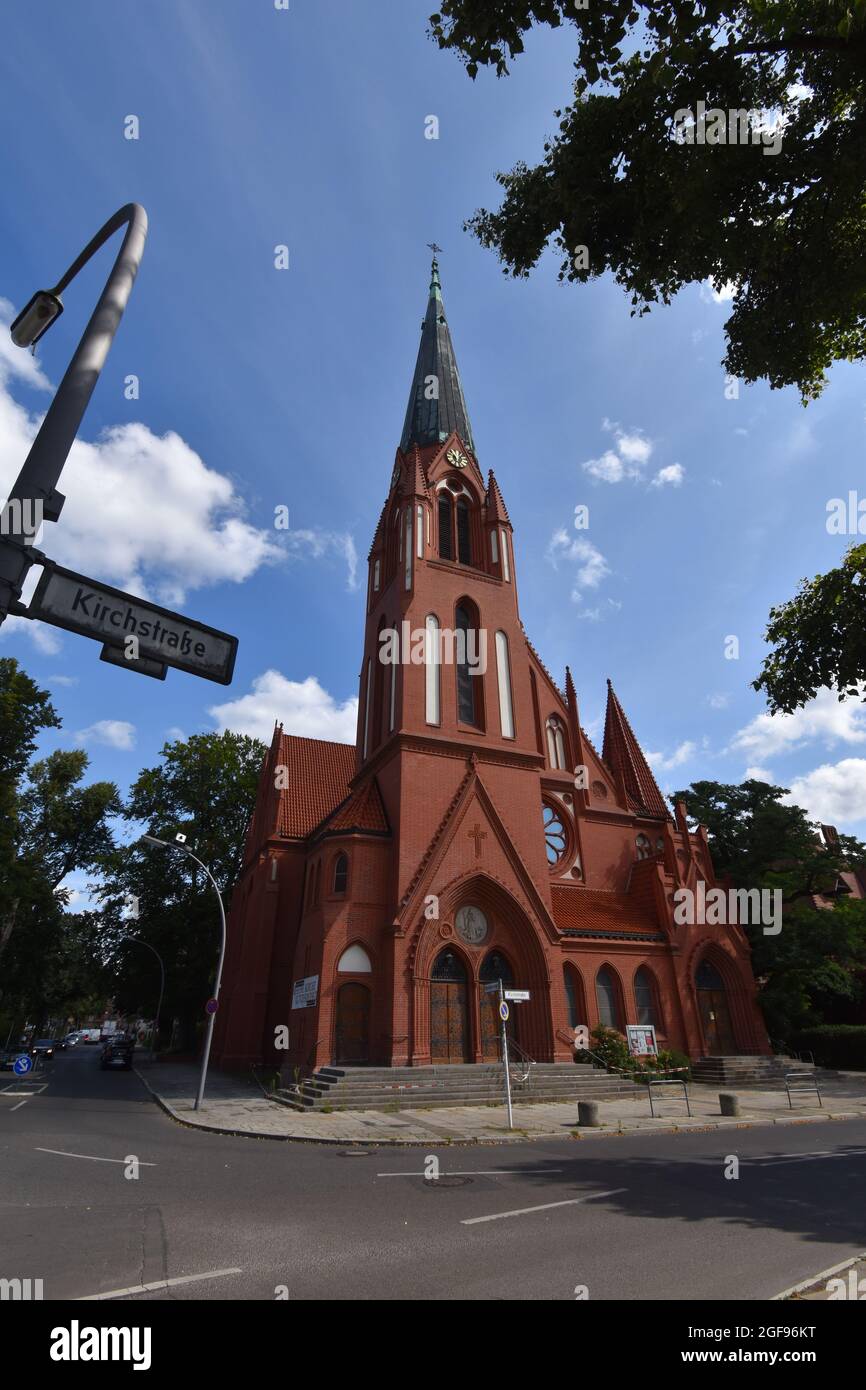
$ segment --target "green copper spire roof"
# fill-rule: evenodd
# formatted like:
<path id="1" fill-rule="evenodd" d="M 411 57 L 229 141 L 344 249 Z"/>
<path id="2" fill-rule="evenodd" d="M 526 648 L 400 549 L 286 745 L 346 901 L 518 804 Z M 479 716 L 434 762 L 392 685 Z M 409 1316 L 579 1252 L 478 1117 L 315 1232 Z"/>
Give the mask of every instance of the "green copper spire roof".
<path id="1" fill-rule="evenodd" d="M 405 452 L 414 442 L 420 446 L 442 443 L 454 430 L 473 451 L 474 442 L 450 333 L 445 317 L 439 274 L 438 262 L 434 255 L 428 301 L 400 447 Z"/>

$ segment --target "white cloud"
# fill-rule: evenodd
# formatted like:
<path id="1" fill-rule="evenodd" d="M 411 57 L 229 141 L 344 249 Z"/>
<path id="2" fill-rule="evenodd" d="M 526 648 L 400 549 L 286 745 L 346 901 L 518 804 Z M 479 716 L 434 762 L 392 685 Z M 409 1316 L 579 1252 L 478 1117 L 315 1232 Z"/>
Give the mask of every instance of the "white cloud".
<path id="1" fill-rule="evenodd" d="M 579 603 L 582 599 L 581 589 L 595 589 L 611 572 L 605 558 L 593 543 L 580 536 L 571 536 L 563 527 L 552 534 L 547 551 L 547 559 L 557 568 L 559 560 L 574 565 L 572 600 Z"/>
<path id="2" fill-rule="evenodd" d="M 685 473 L 683 466 L 678 463 L 661 468 L 652 480 L 651 486 L 656 487 L 661 487 L 667 485 L 678 487 L 682 484 Z"/>
<path id="3" fill-rule="evenodd" d="M 697 745 L 691 741 L 681 742 L 669 758 L 660 753 L 646 752 L 647 760 L 652 768 L 659 771 L 671 771 L 689 760 L 696 751 Z"/>
<path id="4" fill-rule="evenodd" d="M 210 707 L 208 711 L 221 731 L 228 729 L 258 738 L 270 745 L 275 721 L 282 722 L 285 733 L 339 742 L 355 743 L 359 700 L 353 696 L 340 704 L 322 687 L 314 676 L 308 676 L 303 682 L 292 681 L 276 670 L 270 669 L 254 679 L 251 692 L 232 701 Z"/>
<path id="5" fill-rule="evenodd" d="M 866 705 L 853 699 L 840 702 L 834 692 L 824 688 L 804 707 L 790 714 L 760 714 L 733 736 L 730 750 L 742 752 L 758 761 L 791 751 L 812 741 L 822 739 L 829 748 L 840 742 L 857 744 L 866 742 Z"/>
<path id="6" fill-rule="evenodd" d="M 744 776 L 744 780 L 755 780 L 775 785 L 775 780 L 771 771 L 767 768 L 755 765 L 746 768 Z"/>
<path id="7" fill-rule="evenodd" d="M 782 800 L 789 804 L 801 805 L 809 814 L 810 818 L 841 827 L 853 822 L 866 821 L 866 758 L 847 758 L 835 764 L 825 764 L 792 781 L 789 795 Z"/>
<path id="8" fill-rule="evenodd" d="M 65 687 L 71 687 L 77 685 L 79 681 L 78 677 L 71 676 L 60 674 L 52 674 L 46 678 L 48 682 Z"/>
<path id="9" fill-rule="evenodd" d="M 653 444 L 638 430 L 626 431 L 615 422 L 605 419 L 602 423 L 603 429 L 614 435 L 614 448 L 605 452 L 600 458 L 587 460 L 582 465 L 583 470 L 598 481 L 615 484 L 627 479 L 635 481 L 642 479 L 642 471 L 653 453 Z"/>
<path id="10" fill-rule="evenodd" d="M 347 587 L 351 592 L 358 588 L 357 572 L 358 562 L 357 553 L 353 538 L 349 533 L 331 532 L 311 528 L 286 532 L 285 540 L 290 556 L 299 559 L 309 558 L 318 559 L 331 554 L 338 555 L 345 560 L 347 568 Z"/>
<path id="11" fill-rule="evenodd" d="M 730 702 L 730 695 L 722 693 L 717 693 L 707 696 L 707 702 L 711 708 L 718 710 L 726 708 Z"/>
<path id="12" fill-rule="evenodd" d="M 719 304 L 729 302 L 734 299 L 737 288 L 733 281 L 724 282 L 717 288 L 717 283 L 710 277 L 700 285 L 700 296 L 705 302 Z"/>
<path id="13" fill-rule="evenodd" d="M 111 747 L 122 750 L 131 750 L 135 745 L 135 726 L 127 721 L 106 719 L 98 721 L 84 729 L 77 731 L 75 735 L 76 742 L 85 745 L 89 743 Z"/>
<path id="14" fill-rule="evenodd" d="M 19 348 L 13 343 L 8 330 L 10 324 L 16 315 L 15 307 L 5 298 L 0 297 L 0 382 L 4 382 L 13 377 L 36 389 L 47 390 L 51 388 L 51 384 L 41 369 L 36 358 L 27 350 Z"/>
<path id="15" fill-rule="evenodd" d="M 64 469 L 61 487 L 67 498 L 60 525 L 46 529 L 41 540 L 55 560 L 86 573 L 98 567 L 98 577 L 171 605 L 179 604 L 189 590 L 224 581 L 243 582 L 261 566 L 281 559 L 286 552 L 273 530 L 258 528 L 243 519 L 244 506 L 230 479 L 214 470 L 173 430 L 158 437 L 140 422 L 107 428 L 96 442 L 75 441 Z M 45 389 L 50 385 L 29 354 L 8 348 L 0 328 L 0 497 L 6 497 L 32 442 L 40 421 L 11 397 L 6 383 L 13 374 L 28 385 Z"/>
<path id="16" fill-rule="evenodd" d="M 52 627 L 37 620 L 12 616 L 8 616 L 0 629 L 0 641 L 17 634 L 26 636 L 37 650 L 44 655 L 56 655 L 62 648 L 62 643 L 57 633 Z M 35 587 L 35 582 L 26 587 L 22 596 L 26 602 L 29 590 Z"/>

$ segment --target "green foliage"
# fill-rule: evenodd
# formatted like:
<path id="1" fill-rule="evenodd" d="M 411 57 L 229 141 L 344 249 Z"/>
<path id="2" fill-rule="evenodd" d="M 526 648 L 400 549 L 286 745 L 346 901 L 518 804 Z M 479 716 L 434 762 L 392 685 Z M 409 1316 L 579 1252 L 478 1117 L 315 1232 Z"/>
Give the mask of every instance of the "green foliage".
<path id="1" fill-rule="evenodd" d="M 167 975 L 162 1018 L 178 1017 L 183 1028 L 178 1044 L 183 1051 L 195 1046 L 209 980 L 213 979 L 220 939 L 218 909 L 212 885 L 193 862 L 177 851 L 145 846 L 138 839 L 114 848 L 102 861 L 103 882 L 100 890 L 102 947 L 115 972 L 115 994 L 120 1010 L 153 1012 L 159 986 L 159 966 L 152 953 L 123 939 L 139 937 L 162 957 Z M 198 735 L 164 745 L 161 764 L 143 770 L 131 789 L 123 814 L 128 822 L 170 842 L 178 832 L 186 833 L 189 847 L 210 869 L 220 887 L 227 912 L 232 889 L 240 871 L 245 833 L 253 811 L 265 748 L 258 740 L 229 732 Z M 138 917 L 130 916 L 129 903 L 136 902 Z"/>
<path id="2" fill-rule="evenodd" d="M 866 49 L 866 6 L 837 0 L 612 0 L 578 9 L 569 0 L 445 0 L 430 22 L 430 34 L 441 48 L 456 51 L 473 79 L 484 66 L 502 76 L 524 48 L 524 37 L 535 25 L 570 26 L 577 46 L 572 103 L 554 113 L 557 124 L 536 167 L 520 163 L 496 177 L 505 195 L 497 211 L 480 210 L 466 223 L 482 244 L 497 251 L 506 274 L 527 276 L 551 239 L 563 255 L 560 279 L 586 281 L 610 271 L 630 296 L 633 314 L 668 301 L 688 282 L 734 283 L 737 293 L 727 326 L 726 370 L 749 382 L 765 377 L 774 388 L 795 383 L 805 401 L 820 394 L 828 367 L 837 359 L 856 360 L 866 354 L 866 267 L 862 253 L 866 223 L 866 90 L 863 78 Z M 786 123 L 780 151 L 768 157 L 760 144 L 681 145 L 671 138 L 674 112 L 694 108 L 700 99 L 710 108 L 779 112 Z M 589 267 L 574 263 L 580 245 L 589 249 Z"/>
<path id="3" fill-rule="evenodd" d="M 843 872 L 866 861 L 866 847 L 854 837 L 842 835 L 828 847 L 802 808 L 780 804 L 788 790 L 751 779 L 737 786 L 702 780 L 672 795 L 671 801 L 684 800 L 690 817 L 707 827 L 716 876 L 737 888 L 781 890 L 784 921 L 779 935 L 765 935 L 760 926 L 744 926 L 752 949 L 752 966 L 759 985 L 759 999 L 771 1037 L 786 1037 L 792 1029 L 816 1019 L 833 1001 L 859 998 L 858 972 L 866 966 L 866 901 L 837 895 Z M 832 910 L 814 905 L 815 894 L 834 901 Z"/>
<path id="4" fill-rule="evenodd" d="M 849 548 L 840 567 L 803 582 L 794 598 L 771 609 L 764 640 L 778 645 L 765 659 L 759 678 L 752 683 L 754 688 L 765 692 L 771 712 L 791 712 L 813 698 L 821 687 L 838 690 L 840 699 L 861 696 L 860 683 L 866 682 L 866 543 Z"/>
<path id="5" fill-rule="evenodd" d="M 866 1025 L 823 1025 L 793 1033 L 790 1039 L 790 1046 L 798 1053 L 812 1052 L 818 1065 L 832 1068 L 866 1070 Z"/>

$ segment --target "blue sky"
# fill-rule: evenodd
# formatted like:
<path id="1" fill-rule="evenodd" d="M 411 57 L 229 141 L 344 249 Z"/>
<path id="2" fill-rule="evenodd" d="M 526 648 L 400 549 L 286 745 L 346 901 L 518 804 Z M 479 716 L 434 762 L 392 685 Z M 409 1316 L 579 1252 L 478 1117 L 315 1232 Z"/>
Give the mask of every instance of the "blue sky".
<path id="1" fill-rule="evenodd" d="M 704 777 L 736 782 L 755 767 L 792 789 L 814 815 L 866 836 L 866 720 L 862 706 L 824 697 L 792 718 L 770 721 L 749 682 L 759 673 L 768 608 L 792 595 L 800 579 L 838 564 L 847 541 L 826 531 L 826 502 L 862 485 L 864 398 L 862 367 L 837 367 L 822 400 L 804 411 L 794 391 L 741 386 L 738 400 L 725 399 L 722 325 L 730 306 L 707 287 L 689 287 L 671 307 L 631 320 L 627 298 L 608 277 L 585 287 L 559 285 L 551 253 L 527 282 L 513 282 L 461 227 L 476 207 L 497 205 L 494 171 L 537 158 L 571 80 L 569 35 L 538 31 L 506 81 L 482 73 L 475 83 L 425 36 L 430 0 L 295 0 L 282 12 L 270 0 L 80 1 L 66 8 L 33 0 L 7 29 L 0 57 L 0 105 L 5 131 L 0 239 L 0 290 L 5 318 L 62 270 L 110 212 L 132 198 L 145 204 L 151 223 L 142 271 L 61 485 L 70 499 L 58 526 L 46 525 L 42 548 L 73 568 L 156 599 L 241 638 L 234 681 L 229 690 L 174 671 L 160 684 L 99 663 L 97 643 L 20 620 L 0 629 L 0 653 L 16 655 L 52 694 L 65 726 L 42 739 L 45 750 L 78 740 L 90 751 L 93 773 L 127 785 L 169 737 L 228 726 L 267 737 L 278 715 L 291 732 L 352 741 L 368 550 L 401 430 L 429 277 L 428 241 L 439 241 L 444 295 L 482 467 L 495 469 L 513 522 L 522 620 L 551 671 L 572 665 L 584 724 L 598 741 L 609 674 L 666 791 Z M 107 252 L 66 293 L 66 312 L 32 359 L 3 338 L 0 350 L 0 492 L 7 490 L 108 269 Z M 290 533 L 273 529 L 275 507 L 289 507 Z M 589 530 L 573 529 L 576 505 L 590 506 Z M 289 270 L 274 269 L 276 245 L 289 246 Z M 124 398 L 125 377 L 139 376 L 140 399 Z M 139 117 L 140 139 L 123 138 L 128 115 Z M 726 636 L 739 638 L 739 660 L 725 660 Z M 439 118 L 439 139 L 424 138 L 428 115 Z"/>

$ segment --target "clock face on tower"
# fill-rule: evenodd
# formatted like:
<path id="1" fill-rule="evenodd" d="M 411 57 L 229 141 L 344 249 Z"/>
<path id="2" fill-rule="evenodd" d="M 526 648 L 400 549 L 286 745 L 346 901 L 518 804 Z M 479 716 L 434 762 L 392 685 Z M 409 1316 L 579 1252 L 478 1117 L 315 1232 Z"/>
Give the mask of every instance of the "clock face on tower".
<path id="1" fill-rule="evenodd" d="M 488 925 L 484 913 L 477 907 L 466 905 L 459 909 L 455 917 L 455 925 L 458 936 L 466 943 L 470 945 L 479 945 L 484 942 L 488 934 Z"/>
<path id="2" fill-rule="evenodd" d="M 447 451 L 446 458 L 456 468 L 462 469 L 467 467 L 468 461 L 465 455 L 455 447 L 453 447 Z"/>

